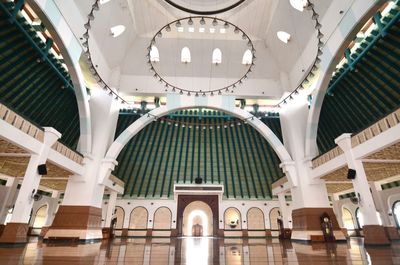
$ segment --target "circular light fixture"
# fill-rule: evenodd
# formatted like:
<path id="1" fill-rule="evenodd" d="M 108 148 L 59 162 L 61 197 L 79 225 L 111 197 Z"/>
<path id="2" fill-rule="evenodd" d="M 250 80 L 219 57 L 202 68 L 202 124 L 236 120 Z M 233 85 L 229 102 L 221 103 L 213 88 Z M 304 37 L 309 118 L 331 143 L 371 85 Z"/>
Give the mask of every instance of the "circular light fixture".
<path id="1" fill-rule="evenodd" d="M 238 40 L 243 41 L 243 46 L 246 50 L 250 50 L 252 55 L 251 63 L 244 64 L 245 68 L 240 76 L 237 80 L 222 87 L 217 86 L 215 87 L 207 87 L 207 89 L 195 88 L 197 89 L 192 89 L 185 87 L 181 84 L 175 84 L 166 77 L 161 76 L 161 72 L 157 72 L 157 66 L 153 60 L 148 61 L 150 71 L 154 72 L 154 77 L 160 82 L 164 84 L 163 89 L 165 92 L 170 86 L 172 92 L 177 92 L 181 95 L 185 94 L 189 95 L 192 93 L 196 96 L 200 95 L 204 96 L 207 94 L 213 95 L 217 92 L 219 96 L 224 91 L 233 93 L 233 89 L 235 89 L 237 85 L 241 85 L 251 72 L 254 66 L 255 56 L 255 48 L 252 41 L 246 33 L 237 26 L 232 23 L 222 19 L 214 17 L 200 16 L 193 16 L 189 17 L 181 18 L 171 22 L 161 28 L 152 38 L 148 47 L 154 46 L 154 43 L 159 43 L 165 35 L 165 39 L 169 39 L 167 33 L 171 32 L 171 25 L 175 25 L 178 32 L 183 32 L 183 25 L 187 24 L 190 25 L 197 23 L 202 26 L 206 24 L 214 26 L 214 27 L 218 26 L 224 29 L 224 35 L 230 29 L 232 36 L 241 33 L 240 37 L 236 37 Z M 151 49 L 148 49 L 146 57 L 151 58 Z M 217 65 L 221 63 L 221 61 L 214 62 L 214 59 L 212 64 Z M 190 59 L 186 60 L 181 62 L 190 63 Z M 221 50 L 215 48 L 214 52 L 219 51 Z M 238 60 L 238 64 L 242 66 L 241 62 Z M 215 28 L 209 28 L 214 29 L 214 34 L 216 33 Z M 175 32 L 170 33 L 175 35 Z M 182 48 L 187 50 L 187 47 Z"/>
<path id="2" fill-rule="evenodd" d="M 226 12 L 230 10 L 235 8 L 245 2 L 245 0 L 238 0 L 232 3 L 232 1 L 228 1 L 232 4 L 229 5 L 229 4 L 215 10 L 208 10 L 204 9 L 200 10 L 202 8 L 196 9 L 192 8 L 192 4 L 190 1 L 190 5 L 186 7 L 184 4 L 180 3 L 175 3 L 178 1 L 170 0 L 164 0 L 165 2 L 174 7 L 178 9 L 187 13 L 198 15 L 207 15 L 205 16 L 213 15 Z"/>

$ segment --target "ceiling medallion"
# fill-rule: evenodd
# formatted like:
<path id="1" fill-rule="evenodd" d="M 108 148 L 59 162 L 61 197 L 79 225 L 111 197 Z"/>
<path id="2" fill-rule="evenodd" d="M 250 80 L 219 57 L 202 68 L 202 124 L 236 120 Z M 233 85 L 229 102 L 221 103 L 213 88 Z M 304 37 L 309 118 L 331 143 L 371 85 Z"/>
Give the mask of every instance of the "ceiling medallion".
<path id="1" fill-rule="evenodd" d="M 245 2 L 245 0 L 240 0 L 236 1 L 230 5 L 219 9 L 213 10 L 197 10 L 192 8 L 186 7 L 180 4 L 176 3 L 176 1 L 170 0 L 164 0 L 165 2 L 174 7 L 180 10 L 191 14 L 200 15 L 213 15 L 223 13 L 235 8 Z"/>
<path id="2" fill-rule="evenodd" d="M 147 63 L 152 74 L 155 79 L 162 83 L 165 89 L 165 92 L 173 92 L 178 93 L 181 95 L 186 95 L 203 96 L 210 95 L 212 96 L 217 94 L 220 95 L 225 92 L 233 93 L 235 88 L 243 83 L 249 76 L 252 70 L 255 65 L 254 62 L 256 59 L 255 54 L 256 50 L 249 36 L 237 26 L 232 23 L 225 20 L 214 17 L 200 16 L 192 16 L 175 20 L 162 27 L 154 36 L 151 40 L 149 45 L 147 48 Z M 238 79 L 223 86 L 211 87 L 207 87 L 207 89 L 190 89 L 190 88 L 175 84 L 167 78 L 162 76 L 157 69 L 158 60 L 153 62 L 151 55 L 152 47 L 157 45 L 160 39 L 164 38 L 171 32 L 172 28 L 176 28 L 178 33 L 182 31 L 183 25 L 187 25 L 192 26 L 197 24 L 200 27 L 207 25 L 214 27 L 218 26 L 226 32 L 230 31 L 232 35 L 244 42 L 246 49 L 251 50 L 251 62 L 245 65 L 245 69 Z M 212 63 L 218 66 L 218 63 Z M 172 34 L 176 34 L 176 32 L 172 32 Z"/>
<path id="3" fill-rule="evenodd" d="M 314 61 L 307 74 L 302 80 L 298 86 L 287 96 L 274 106 L 280 108 L 283 104 L 287 104 L 290 100 L 294 99 L 294 96 L 298 95 L 300 90 L 303 90 L 305 85 L 307 85 L 314 76 L 316 71 L 318 71 L 321 60 L 320 58 L 323 54 L 322 49 L 324 46 L 322 39 L 324 36 L 321 30 L 322 26 L 319 19 L 319 14 L 315 11 L 314 6 L 312 2 L 308 0 L 304 8 L 312 13 L 311 19 L 315 21 L 315 28 L 317 32 L 317 41 L 318 39 L 317 48 L 317 52 Z"/>

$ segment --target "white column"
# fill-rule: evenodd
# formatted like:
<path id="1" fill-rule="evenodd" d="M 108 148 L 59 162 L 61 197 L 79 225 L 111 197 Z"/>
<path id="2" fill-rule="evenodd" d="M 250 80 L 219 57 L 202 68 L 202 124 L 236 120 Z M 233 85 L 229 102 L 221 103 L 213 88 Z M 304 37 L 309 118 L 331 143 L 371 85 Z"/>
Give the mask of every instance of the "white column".
<path id="1" fill-rule="evenodd" d="M 0 225 L 4 224 L 6 220 L 6 218 L 8 214 L 8 210 L 14 205 L 14 201 L 17 190 L 18 182 L 17 178 L 11 177 L 9 177 L 5 186 L 6 190 L 3 203 L 1 206 L 0 211 Z"/>
<path id="2" fill-rule="evenodd" d="M 291 187 L 291 194 L 293 198 L 293 210 L 304 208 L 331 208 L 329 201 L 325 183 L 321 180 L 313 180 L 311 177 L 311 158 L 305 157 L 305 145 L 307 118 L 309 113 L 308 105 L 306 99 L 297 98 L 282 109 L 280 117 L 282 130 L 283 141 L 287 150 L 291 156 L 293 161 L 285 161 L 280 165 L 287 177 Z"/>
<path id="3" fill-rule="evenodd" d="M 278 196 L 278 198 L 280 206 L 280 211 L 282 216 L 282 220 L 284 227 L 284 228 L 291 229 L 292 227 L 291 223 L 289 221 L 289 213 L 288 208 L 286 202 L 285 194 L 283 193 L 279 193 Z"/>
<path id="4" fill-rule="evenodd" d="M 112 218 L 114 214 L 114 210 L 116 205 L 117 193 L 116 191 L 111 191 L 109 201 L 108 199 L 108 204 L 107 209 L 106 218 L 104 227 L 108 228 L 110 227 Z"/>
<path id="5" fill-rule="evenodd" d="M 114 136 L 119 113 L 119 103 L 103 91 L 96 90 L 91 93 L 90 107 L 92 127 L 92 147 L 91 154 L 85 154 L 84 162 L 85 171 L 83 180 L 81 176 L 77 177 L 73 176 L 69 178 L 62 205 L 77 206 L 89 206 L 101 208 L 104 191 L 104 186 L 101 180 L 108 178 L 109 175 L 103 176 L 107 173 L 111 172 L 114 168 L 116 160 L 111 162 L 106 171 L 103 161 L 108 148 L 114 140 Z"/>
<path id="6" fill-rule="evenodd" d="M 363 166 L 362 161 L 354 158 L 351 142 L 351 134 L 343 134 L 335 139 L 335 143 L 342 149 L 346 157 L 347 162 L 349 169 L 354 169 L 356 172 L 356 177 L 352 181 L 355 192 L 359 199 L 360 210 L 363 216 L 364 225 L 379 225 L 379 223 L 375 206 L 368 182 L 368 180 Z"/>
<path id="7" fill-rule="evenodd" d="M 12 217 L 10 223 L 28 223 L 32 207 L 34 201 L 32 197 L 33 194 L 36 193 L 40 183 L 41 176 L 38 172 L 38 165 L 45 164 L 51 147 L 61 136 L 61 134 L 53 128 L 45 127 L 44 137 L 44 141 L 38 154 L 32 154 L 29 161 L 15 205 Z"/>

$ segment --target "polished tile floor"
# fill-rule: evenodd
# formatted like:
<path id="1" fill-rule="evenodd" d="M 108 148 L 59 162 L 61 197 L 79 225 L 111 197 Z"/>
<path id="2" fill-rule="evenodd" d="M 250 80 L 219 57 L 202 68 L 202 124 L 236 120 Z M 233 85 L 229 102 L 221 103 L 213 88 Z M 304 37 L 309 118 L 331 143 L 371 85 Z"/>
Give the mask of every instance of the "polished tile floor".
<path id="1" fill-rule="evenodd" d="M 388 247 L 363 247 L 362 239 L 353 238 L 348 243 L 332 244 L 305 244 L 290 242 L 281 242 L 277 239 L 250 239 L 246 240 L 238 239 L 191 238 L 167 239 L 141 239 L 137 238 L 121 239 L 115 239 L 110 242 L 98 242 L 90 244 L 56 244 L 44 243 L 36 238 L 32 238 L 30 242 L 23 246 L 15 247 L 0 245 L 0 264 L 52 264 L 117 264 L 164 265 L 181 264 L 200 265 L 207 264 L 236 265 L 287 264 L 291 265 L 300 264 L 314 265 L 321 264 L 350 264 L 354 265 L 363 264 L 385 265 L 400 264 L 400 242 L 393 243 Z"/>

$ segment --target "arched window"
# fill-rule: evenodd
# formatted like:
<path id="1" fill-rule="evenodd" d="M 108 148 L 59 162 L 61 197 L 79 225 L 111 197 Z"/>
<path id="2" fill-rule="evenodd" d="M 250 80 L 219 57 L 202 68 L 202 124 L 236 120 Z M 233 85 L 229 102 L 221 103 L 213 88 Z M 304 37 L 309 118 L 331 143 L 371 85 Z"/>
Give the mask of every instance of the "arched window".
<path id="1" fill-rule="evenodd" d="M 288 42 L 290 39 L 291 35 L 288 33 L 284 31 L 278 31 L 277 34 L 278 39 L 285 43 L 289 43 Z"/>
<path id="2" fill-rule="evenodd" d="M 396 224 L 397 227 L 400 228 L 400 201 L 396 201 L 393 205 L 392 212 L 393 212 L 393 216 L 395 220 Z"/>
<path id="3" fill-rule="evenodd" d="M 220 49 L 219 48 L 215 48 L 213 51 L 212 56 L 212 63 L 214 64 L 218 64 L 222 63 L 222 53 Z"/>
<path id="4" fill-rule="evenodd" d="M 159 52 L 157 47 L 153 45 L 152 46 L 150 52 L 150 60 L 153 62 L 159 62 L 160 60 Z"/>
<path id="5" fill-rule="evenodd" d="M 116 25 L 118 26 L 114 26 L 110 28 L 111 34 L 113 37 L 117 37 L 119 36 L 125 31 L 126 27 L 123 25 Z"/>
<path id="6" fill-rule="evenodd" d="M 182 47 L 181 54 L 181 62 L 184 63 L 190 63 L 191 61 L 191 55 L 190 51 L 188 47 L 184 47 L 183 49 Z"/>
<path id="7" fill-rule="evenodd" d="M 244 54 L 242 60 L 242 64 L 246 65 L 250 65 L 252 62 L 252 56 L 253 58 L 252 52 L 248 49 L 247 49 Z"/>

